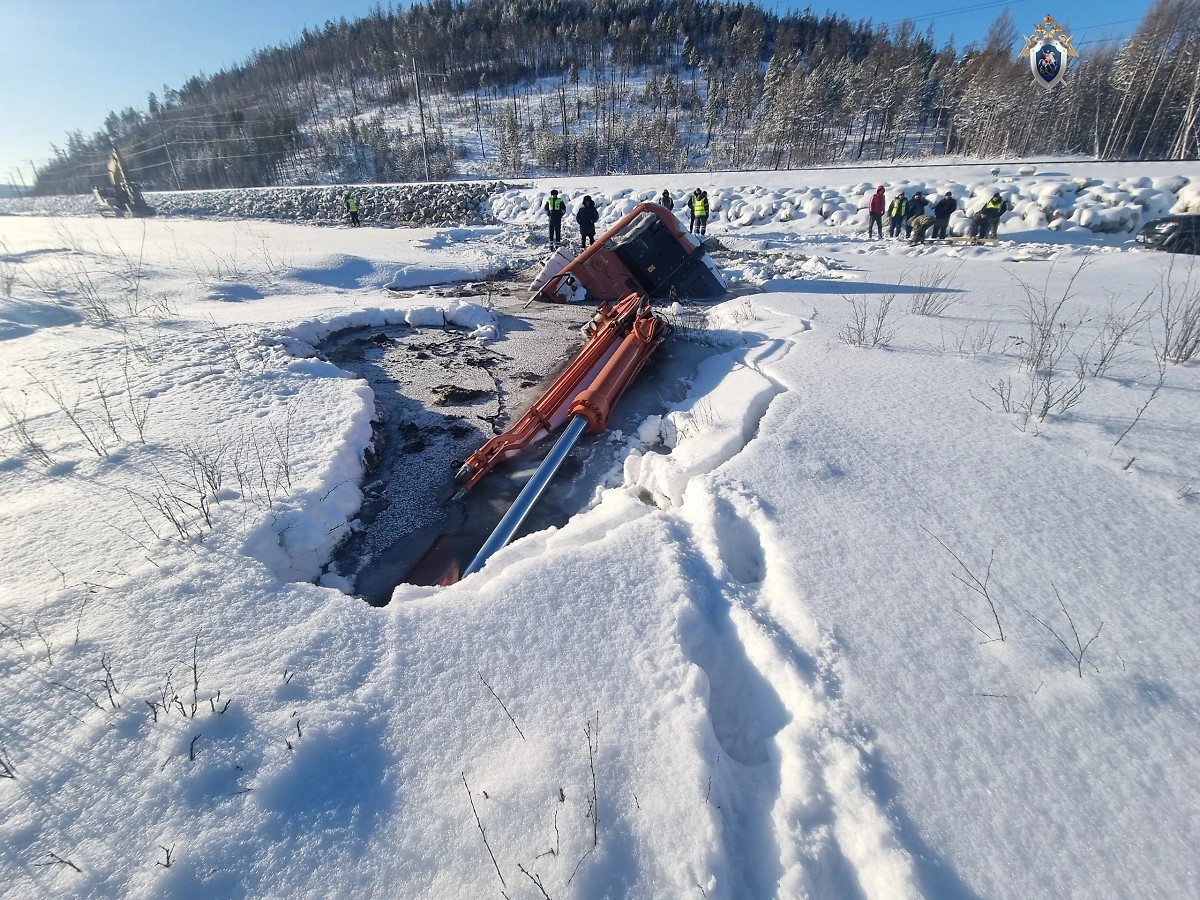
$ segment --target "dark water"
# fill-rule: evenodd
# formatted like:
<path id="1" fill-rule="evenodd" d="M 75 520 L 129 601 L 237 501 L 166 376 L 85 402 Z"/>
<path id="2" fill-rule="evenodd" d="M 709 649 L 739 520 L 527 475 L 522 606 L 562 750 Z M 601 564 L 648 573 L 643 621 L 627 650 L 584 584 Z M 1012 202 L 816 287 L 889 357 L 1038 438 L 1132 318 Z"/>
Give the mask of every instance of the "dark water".
<path id="1" fill-rule="evenodd" d="M 451 583 L 472 559 L 558 436 L 554 435 L 488 474 L 465 499 L 454 500 L 453 474 L 464 459 L 494 433 L 515 421 L 553 375 L 553 366 L 543 376 L 521 368 L 530 361 L 505 354 L 503 342 L 482 349 L 460 332 L 390 326 L 345 331 L 331 337 L 321 349 L 327 359 L 367 380 L 377 396 L 374 453 L 355 532 L 340 546 L 327 570 L 352 580 L 355 593 L 374 605 L 386 605 L 395 585 Z M 599 485 L 612 470 L 623 445 L 609 439 L 616 429 L 630 435 L 650 415 L 663 413 L 687 395 L 689 381 L 699 362 L 713 351 L 702 344 L 669 338 L 655 353 L 614 410 L 607 434 L 582 436 L 516 536 L 563 524 L 587 506 Z M 539 350 L 559 343 L 558 361 L 564 365 L 581 343 L 575 322 L 538 327 Z M 591 309 L 553 313 L 587 321 Z"/>

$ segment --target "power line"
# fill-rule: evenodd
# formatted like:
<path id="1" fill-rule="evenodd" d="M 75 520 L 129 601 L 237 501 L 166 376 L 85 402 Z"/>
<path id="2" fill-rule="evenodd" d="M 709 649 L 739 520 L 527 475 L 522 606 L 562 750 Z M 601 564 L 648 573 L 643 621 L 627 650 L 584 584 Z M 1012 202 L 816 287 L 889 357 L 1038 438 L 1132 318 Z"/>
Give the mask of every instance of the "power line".
<path id="1" fill-rule="evenodd" d="M 299 137 L 298 132 L 264 135 L 251 135 L 242 137 L 217 138 L 194 140 L 172 140 L 167 143 L 173 145 L 202 145 L 231 142 L 237 143 L 278 138 Z"/>
<path id="2" fill-rule="evenodd" d="M 1000 7 L 1010 7 L 1016 4 L 1007 0 L 998 0 L 998 2 L 988 2 L 976 3 L 971 5 L 959 6 L 917 16 L 908 16 L 902 19 L 883 24 L 889 27 L 893 27 L 902 24 L 906 21 L 915 22 L 935 19 L 939 17 L 947 17 L 964 13 L 982 11 L 988 9 Z"/>

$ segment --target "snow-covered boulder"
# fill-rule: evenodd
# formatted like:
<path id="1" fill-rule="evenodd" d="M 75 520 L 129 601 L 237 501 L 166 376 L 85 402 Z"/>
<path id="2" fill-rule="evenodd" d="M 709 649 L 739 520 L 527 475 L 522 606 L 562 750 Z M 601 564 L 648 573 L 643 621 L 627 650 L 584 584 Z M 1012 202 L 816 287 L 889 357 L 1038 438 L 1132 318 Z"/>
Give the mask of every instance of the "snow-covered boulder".
<path id="1" fill-rule="evenodd" d="M 1200 212 L 1200 181 L 1182 186 L 1178 192 L 1177 199 L 1170 212 L 1175 214 Z"/>
<path id="2" fill-rule="evenodd" d="M 1179 175 L 1157 176 L 1150 181 L 1153 188 L 1173 194 L 1177 194 L 1189 183 L 1189 179 L 1185 176 Z"/>
<path id="3" fill-rule="evenodd" d="M 1050 183 L 1042 186 L 1036 195 L 1035 204 L 1046 218 L 1050 219 L 1070 216 L 1074 209 L 1076 198 L 1076 186 L 1072 184 Z"/>
<path id="4" fill-rule="evenodd" d="M 1154 218 L 1167 214 L 1176 201 L 1175 195 L 1170 192 L 1153 187 L 1144 187 L 1133 192 L 1131 201 L 1143 209 L 1143 219 Z"/>
<path id="5" fill-rule="evenodd" d="M 1030 202 L 1023 204 L 1021 209 L 1017 214 L 1023 225 L 1025 230 L 1034 229 L 1041 229 L 1046 227 L 1050 217 L 1042 211 L 1036 204 Z"/>
<path id="6" fill-rule="evenodd" d="M 1078 207 L 1072 219 L 1076 224 L 1093 232 L 1104 233 L 1115 233 L 1129 231 L 1141 220 L 1141 209 L 1132 203 L 1123 203 L 1116 206 L 1105 206 L 1098 204 L 1089 204 Z"/>

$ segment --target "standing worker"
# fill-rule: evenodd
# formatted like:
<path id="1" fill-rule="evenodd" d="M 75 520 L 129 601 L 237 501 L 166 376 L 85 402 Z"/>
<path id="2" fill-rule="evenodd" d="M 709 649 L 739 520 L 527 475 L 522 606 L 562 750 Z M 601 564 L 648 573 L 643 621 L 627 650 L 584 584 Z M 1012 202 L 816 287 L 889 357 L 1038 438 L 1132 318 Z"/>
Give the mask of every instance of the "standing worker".
<path id="1" fill-rule="evenodd" d="M 586 248 L 595 241 L 595 229 L 599 214 L 591 195 L 587 195 L 583 198 L 580 210 L 576 214 L 576 220 L 579 227 L 582 247 Z"/>
<path id="2" fill-rule="evenodd" d="M 933 209 L 934 222 L 933 231 L 934 240 L 948 238 L 948 229 L 950 216 L 958 206 L 951 191 L 947 191 L 942 198 L 938 200 Z"/>
<path id="3" fill-rule="evenodd" d="M 689 199 L 689 209 L 691 216 L 689 231 L 696 234 L 705 235 L 706 227 L 709 214 L 709 201 L 706 193 L 697 187 Z"/>
<path id="4" fill-rule="evenodd" d="M 566 204 L 559 196 L 559 191 L 555 189 L 550 191 L 550 196 L 544 205 L 544 211 L 548 214 L 549 226 L 549 241 L 552 249 L 556 249 L 561 241 L 561 223 L 566 210 Z"/>
<path id="5" fill-rule="evenodd" d="M 669 210 L 673 210 L 673 199 L 668 189 L 664 189 L 658 201 L 659 204 Z"/>
<path id="6" fill-rule="evenodd" d="M 357 199 L 354 195 L 347 193 L 344 198 L 345 207 L 349 215 L 352 226 L 357 227 L 360 225 L 358 212 L 359 208 Z"/>
<path id="7" fill-rule="evenodd" d="M 984 214 L 983 232 L 980 236 L 984 238 L 997 239 L 998 225 L 1003 214 L 1009 211 L 1010 206 L 1000 193 L 996 192 L 984 206 L 982 210 Z"/>
<path id="8" fill-rule="evenodd" d="M 907 216 L 905 228 L 906 236 L 911 237 L 913 226 L 912 220 L 917 217 L 925 215 L 928 203 L 921 191 L 917 191 L 908 201 L 906 214 Z"/>
<path id="9" fill-rule="evenodd" d="M 886 205 L 885 186 L 879 185 L 870 200 L 868 208 L 869 215 L 868 230 L 869 239 L 873 229 L 878 228 L 878 238 L 882 240 L 883 232 L 882 220 Z"/>
<path id="10" fill-rule="evenodd" d="M 893 199 L 888 209 L 889 221 L 889 236 L 893 238 L 898 237 L 903 229 L 907 216 L 907 199 L 905 194 L 902 190 Z"/>

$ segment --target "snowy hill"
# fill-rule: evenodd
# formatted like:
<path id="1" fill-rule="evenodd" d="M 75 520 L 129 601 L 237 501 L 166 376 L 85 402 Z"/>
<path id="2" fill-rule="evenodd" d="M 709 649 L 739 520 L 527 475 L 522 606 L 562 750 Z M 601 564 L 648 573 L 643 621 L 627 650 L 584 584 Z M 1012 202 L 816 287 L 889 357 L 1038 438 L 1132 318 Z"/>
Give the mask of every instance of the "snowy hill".
<path id="1" fill-rule="evenodd" d="M 0 549 L 8 569 L 0 590 L 0 835 L 0 896 L 726 897 L 979 898 L 1185 896 L 1194 882 L 1200 758 L 1196 547 L 1200 547 L 1199 275 L 1192 259 L 1140 250 L 1130 239 L 1139 222 L 1168 210 L 1196 210 L 1200 165 L 1065 163 L 1033 173 L 979 166 L 558 179 L 495 192 L 488 224 L 440 228 L 327 228 L 286 221 L 0 215 Z M 683 392 L 631 433 L 597 437 L 614 473 L 586 512 L 506 547 L 480 572 L 451 587 L 398 586 L 390 606 L 374 609 L 321 578 L 332 551 L 358 521 L 375 405 L 371 387 L 320 357 L 320 341 L 345 326 L 405 322 L 428 338 L 425 368 L 469 345 L 513 353 L 504 328 L 537 328 L 537 310 L 468 285 L 541 255 L 543 192 L 597 198 L 606 226 L 641 196 L 707 188 L 730 281 L 760 291 L 687 312 L 708 352 Z M 955 195 L 967 209 L 997 189 L 1014 201 L 995 248 L 866 239 L 864 202 L 876 186 Z M 454 282 L 477 338 L 428 314 Z"/>

